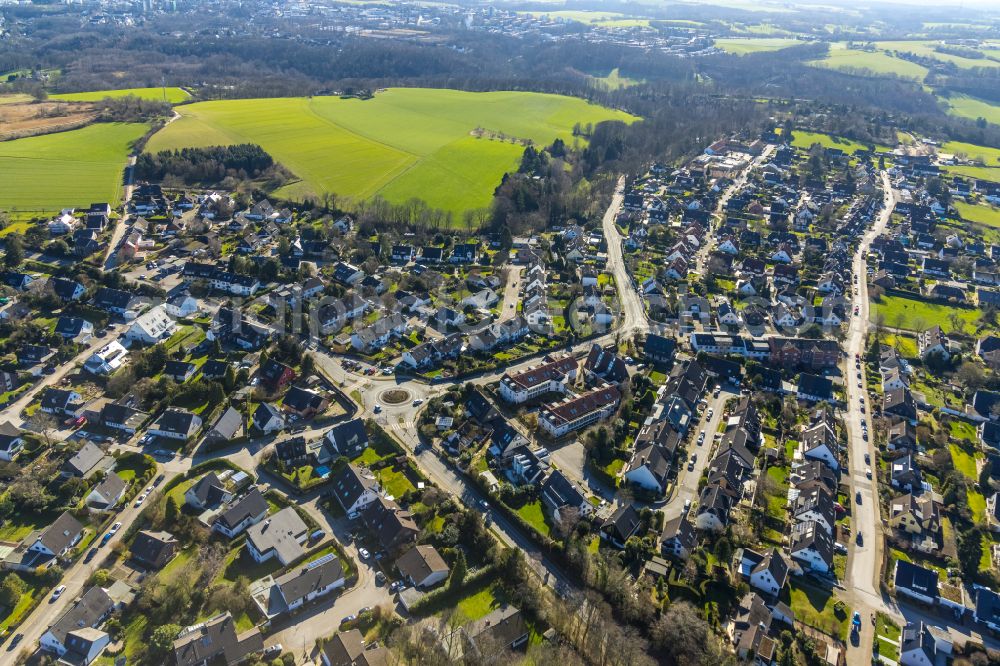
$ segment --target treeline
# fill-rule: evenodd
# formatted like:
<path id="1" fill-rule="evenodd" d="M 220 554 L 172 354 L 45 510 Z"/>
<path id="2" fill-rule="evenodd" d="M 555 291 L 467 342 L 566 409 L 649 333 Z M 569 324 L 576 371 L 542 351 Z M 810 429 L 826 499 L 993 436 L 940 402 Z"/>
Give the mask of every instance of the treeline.
<path id="1" fill-rule="evenodd" d="M 170 177 L 178 179 L 185 185 L 213 185 L 221 182 L 228 177 L 237 177 L 242 180 L 259 178 L 268 174 L 277 165 L 272 157 L 257 144 L 239 144 L 230 146 L 215 146 L 161 151 L 154 154 L 144 153 L 137 158 L 135 168 L 137 177 L 142 180 L 162 181 Z"/>

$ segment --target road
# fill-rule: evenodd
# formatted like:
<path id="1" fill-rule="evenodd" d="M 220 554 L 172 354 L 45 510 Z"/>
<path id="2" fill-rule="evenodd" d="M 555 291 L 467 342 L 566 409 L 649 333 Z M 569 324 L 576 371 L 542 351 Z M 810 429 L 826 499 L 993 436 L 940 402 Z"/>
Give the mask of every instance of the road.
<path id="1" fill-rule="evenodd" d="M 865 399 L 867 412 L 866 383 L 863 363 L 860 369 L 861 379 L 857 379 L 859 370 L 855 369 L 855 355 L 863 359 L 869 324 L 869 304 L 867 294 L 867 277 L 865 256 L 873 239 L 884 231 L 895 203 L 887 174 L 883 172 L 884 208 L 876 221 L 862 239 L 853 258 L 853 273 L 857 278 L 852 305 L 858 309 L 858 315 L 852 317 L 846 340 L 845 382 L 848 406 L 843 420 L 848 434 L 849 460 L 849 481 L 853 502 L 855 494 L 861 494 L 861 504 L 854 503 L 853 526 L 854 535 L 861 534 L 863 539 L 861 546 L 853 538 L 849 547 L 848 562 L 844 586 L 851 605 L 865 617 L 858 646 L 849 645 L 847 657 L 850 664 L 869 663 L 874 637 L 874 631 L 866 616 L 877 610 L 887 610 L 879 591 L 878 579 L 880 574 L 883 548 L 877 486 L 877 465 L 866 464 L 866 455 L 871 462 L 877 460 L 873 437 L 866 440 L 862 426 L 871 414 L 862 413 L 861 399 Z M 868 479 L 866 470 L 871 466 L 873 476 Z"/>
<path id="2" fill-rule="evenodd" d="M 616 220 L 624 199 L 624 176 L 618 182 L 612 201 L 603 218 L 602 223 L 604 237 L 607 243 L 608 267 L 613 276 L 617 287 L 621 316 L 618 333 L 623 339 L 635 333 L 648 331 L 648 321 L 643 303 L 625 267 L 622 246 L 622 237 L 616 225 Z"/>
<path id="3" fill-rule="evenodd" d="M 728 387 L 721 391 L 718 397 L 708 397 L 708 408 L 713 411 L 712 417 L 698 427 L 692 429 L 691 442 L 688 446 L 688 454 L 698 454 L 694 468 L 690 471 L 682 462 L 678 462 L 682 467 L 678 474 L 675 491 L 663 510 L 668 521 L 683 514 L 685 502 L 689 500 L 692 505 L 697 504 L 699 493 L 699 480 L 713 457 L 717 442 L 714 435 L 718 430 L 724 416 L 725 401 L 738 395 Z M 699 430 L 704 430 L 706 434 L 705 443 L 700 446 L 695 445 Z"/>
<path id="4" fill-rule="evenodd" d="M 69 361 L 56 366 L 55 371 L 49 375 L 43 375 L 37 385 L 23 394 L 20 398 L 3 408 L 2 412 L 2 418 L 21 428 L 31 430 L 22 418 L 21 413 L 39 394 L 45 388 L 55 386 L 65 378 L 79 369 L 77 365 L 82 365 L 93 353 L 117 338 L 109 336 L 103 338 L 93 337 L 89 345 L 75 357 Z"/>
<path id="5" fill-rule="evenodd" d="M 98 548 L 98 554 L 87 563 L 82 556 L 66 570 L 61 583 L 66 585 L 66 589 L 58 599 L 50 603 L 48 599 L 43 599 L 31 614 L 23 621 L 15 635 L 19 633 L 24 635 L 19 644 L 24 649 L 33 650 L 42 635 L 61 613 L 81 596 L 91 575 L 100 568 L 105 558 L 122 538 L 127 529 L 142 511 L 142 507 L 135 507 L 133 502 L 114 519 L 123 525 L 105 546 Z M 161 468 L 164 478 L 159 486 L 160 490 L 178 473 Z M 100 541 L 101 534 L 96 535 L 91 547 L 97 546 Z M 10 650 L 9 641 L 5 641 L 8 650 Z M 0 662 L 6 661 L 0 655 Z"/>

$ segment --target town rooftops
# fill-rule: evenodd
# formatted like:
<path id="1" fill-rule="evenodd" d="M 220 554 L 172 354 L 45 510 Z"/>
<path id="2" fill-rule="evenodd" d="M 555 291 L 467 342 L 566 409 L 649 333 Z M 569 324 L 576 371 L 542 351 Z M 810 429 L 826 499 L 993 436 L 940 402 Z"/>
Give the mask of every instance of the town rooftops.
<path id="1" fill-rule="evenodd" d="M 273 549 L 282 562 L 289 563 L 301 556 L 304 551 L 297 537 L 307 531 L 307 527 L 297 512 L 293 507 L 285 507 L 270 517 L 248 528 L 247 533 L 247 539 L 259 553 L 264 553 Z"/>
<path id="2" fill-rule="evenodd" d="M 568 355 L 550 360 L 539 366 L 511 375 L 506 373 L 501 381 L 507 384 L 515 391 L 530 389 L 550 381 L 560 381 L 568 374 L 576 370 L 577 366 L 577 361 L 573 356 Z"/>

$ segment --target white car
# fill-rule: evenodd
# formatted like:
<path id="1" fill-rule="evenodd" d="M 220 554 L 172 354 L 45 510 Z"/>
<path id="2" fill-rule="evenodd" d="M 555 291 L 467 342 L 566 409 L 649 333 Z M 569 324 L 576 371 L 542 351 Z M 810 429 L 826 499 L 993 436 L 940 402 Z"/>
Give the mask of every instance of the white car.
<path id="1" fill-rule="evenodd" d="M 60 585 L 54 590 L 51 596 L 51 600 L 53 601 L 59 598 L 63 593 L 66 589 L 66 585 Z"/>
<path id="2" fill-rule="evenodd" d="M 870 467 L 866 467 L 865 474 L 868 479 L 872 479 L 872 471 Z"/>
<path id="3" fill-rule="evenodd" d="M 122 523 L 120 522 L 115 522 L 109 531 L 110 534 L 115 534 L 122 527 Z"/>
<path id="4" fill-rule="evenodd" d="M 709 408 L 707 414 L 707 415 L 710 420 L 713 416 L 714 414 L 714 408 Z"/>
<path id="5" fill-rule="evenodd" d="M 414 399 L 412 402 L 412 406 L 418 406 L 422 404 L 424 400 L 417 398 L 419 399 Z"/>
<path id="6" fill-rule="evenodd" d="M 363 559 L 366 560 L 370 557 L 370 553 L 364 548 L 360 548 L 358 552 L 359 552 L 359 556 Z"/>

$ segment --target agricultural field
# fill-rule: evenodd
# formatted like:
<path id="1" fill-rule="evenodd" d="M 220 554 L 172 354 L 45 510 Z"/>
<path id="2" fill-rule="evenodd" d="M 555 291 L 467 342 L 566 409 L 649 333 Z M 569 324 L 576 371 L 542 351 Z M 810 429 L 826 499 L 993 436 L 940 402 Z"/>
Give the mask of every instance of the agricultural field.
<path id="1" fill-rule="evenodd" d="M 140 123 L 98 123 L 80 129 L 14 140 L 0 143 L 0 181 L 5 184 L 0 190 L 0 209 L 10 211 L 51 211 L 66 207 L 84 206 L 99 201 L 118 202 L 122 191 L 123 172 L 131 144 L 146 132 L 147 125 Z"/>
<path id="2" fill-rule="evenodd" d="M 893 74 L 905 78 L 921 80 L 927 75 L 928 71 L 925 67 L 896 57 L 880 51 L 866 51 L 846 48 L 845 44 L 831 44 L 829 52 L 826 58 L 810 62 L 811 65 L 842 70 L 867 70 L 873 73 L 882 75 Z"/>
<path id="3" fill-rule="evenodd" d="M 493 191 L 505 172 L 516 168 L 524 149 L 520 143 L 473 135 L 476 129 L 545 145 L 557 138 L 573 143 L 572 128 L 578 122 L 584 125 L 608 120 L 635 121 L 636 117 L 565 96 L 516 92 L 475 93 L 433 89 L 391 89 L 369 100 L 327 97 L 238 100 L 203 102 L 179 107 L 180 118 L 152 137 L 146 149 L 152 152 L 191 146 L 221 145 L 248 142 L 257 143 L 301 179 L 277 191 L 277 196 L 297 199 L 329 192 L 357 201 L 379 195 L 397 204 L 416 197 L 435 207 L 457 213 L 489 205 Z"/>
<path id="4" fill-rule="evenodd" d="M 1000 168 L 969 166 L 947 166 L 942 169 L 949 174 L 962 176 L 996 182 L 1000 182 Z"/>
<path id="5" fill-rule="evenodd" d="M 736 55 L 742 55 L 753 53 L 775 51 L 800 44 L 799 40 L 787 38 L 724 38 L 715 40 L 715 46 L 728 53 Z"/>
<path id="6" fill-rule="evenodd" d="M 989 122 L 1000 125 L 1000 106 L 989 102 L 965 95 L 956 94 L 942 99 L 948 106 L 948 113 L 958 116 L 975 120 L 982 117 Z"/>
<path id="7" fill-rule="evenodd" d="M 162 88 L 156 87 L 154 88 L 138 88 L 111 90 L 71 93 L 49 95 L 49 99 L 63 101 L 90 102 L 97 101 L 107 98 L 119 98 L 131 95 L 146 100 L 163 100 L 175 104 L 187 101 L 191 98 L 190 94 L 178 87 L 172 87 Z"/>
<path id="8" fill-rule="evenodd" d="M 902 53 L 911 53 L 920 57 L 932 59 L 953 64 L 960 68 L 991 67 L 1000 67 L 1000 62 L 987 57 L 981 58 L 967 58 L 955 55 L 935 51 L 935 41 L 887 41 L 876 43 L 877 47 L 886 51 L 894 51 Z"/>

